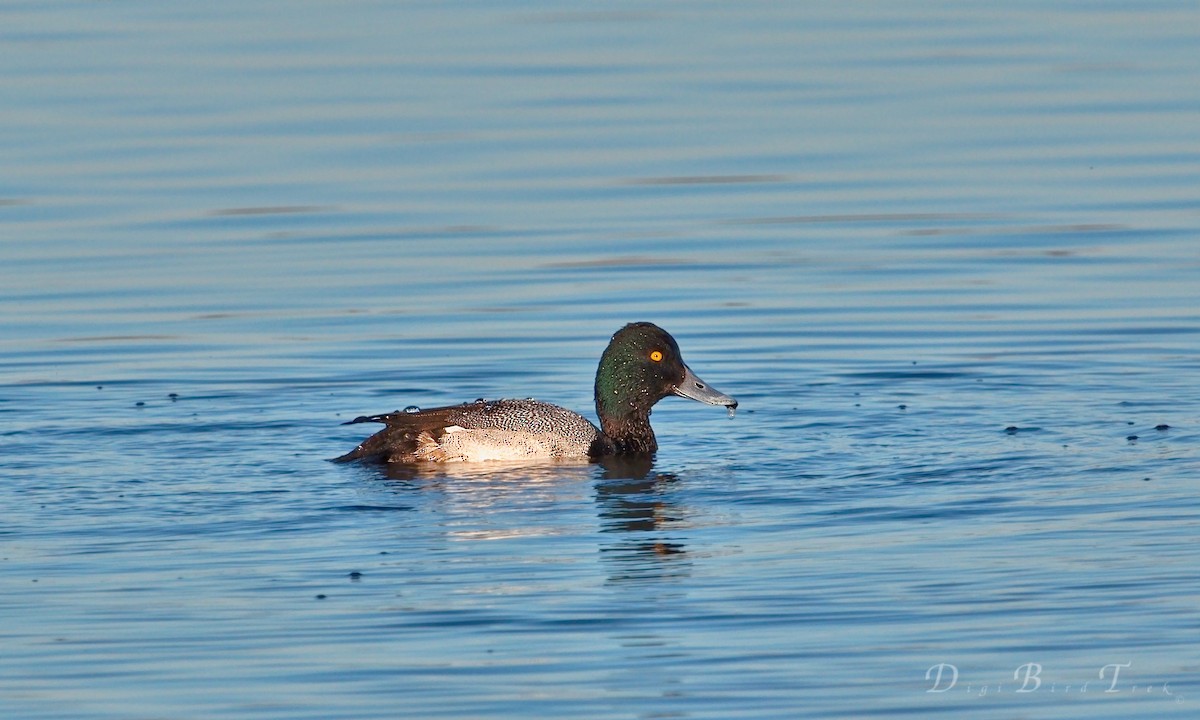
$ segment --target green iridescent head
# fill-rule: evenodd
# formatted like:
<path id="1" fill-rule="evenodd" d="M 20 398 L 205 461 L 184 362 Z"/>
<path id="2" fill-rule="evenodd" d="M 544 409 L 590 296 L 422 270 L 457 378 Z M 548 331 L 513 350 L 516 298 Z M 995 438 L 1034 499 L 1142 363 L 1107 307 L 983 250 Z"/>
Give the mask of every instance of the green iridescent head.
<path id="1" fill-rule="evenodd" d="M 636 322 L 625 326 L 614 335 L 601 357 L 595 380 L 595 397 L 597 412 L 606 435 L 621 445 L 623 436 L 636 435 L 648 436 L 634 443 L 636 449 L 654 450 L 656 445 L 648 420 L 651 407 L 665 396 L 677 395 L 708 404 L 736 408 L 737 400 L 710 387 L 691 372 L 681 357 L 678 345 L 671 335 L 652 323 Z"/>

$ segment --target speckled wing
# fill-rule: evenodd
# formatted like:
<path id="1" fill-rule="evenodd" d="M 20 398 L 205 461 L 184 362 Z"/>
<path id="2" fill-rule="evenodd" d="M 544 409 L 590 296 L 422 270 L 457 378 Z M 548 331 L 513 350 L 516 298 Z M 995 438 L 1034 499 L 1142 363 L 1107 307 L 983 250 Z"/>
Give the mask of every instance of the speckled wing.
<path id="1" fill-rule="evenodd" d="M 360 417 L 347 423 L 383 422 L 387 427 L 369 438 L 354 450 L 336 460 L 374 459 L 388 462 L 518 460 L 561 458 L 582 458 L 604 454 L 610 445 L 608 439 L 587 419 L 571 411 L 552 404 L 530 400 L 498 400 L 469 403 L 459 405 Z"/>

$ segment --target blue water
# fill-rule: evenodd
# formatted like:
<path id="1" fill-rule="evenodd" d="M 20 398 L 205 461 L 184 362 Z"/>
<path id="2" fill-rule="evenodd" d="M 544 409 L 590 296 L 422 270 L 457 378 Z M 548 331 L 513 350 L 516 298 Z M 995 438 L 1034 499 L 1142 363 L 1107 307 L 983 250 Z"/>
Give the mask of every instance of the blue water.
<path id="1" fill-rule="evenodd" d="M 11 3 L 0 7 L 0 566 L 0 715 L 6 718 L 579 718 L 1194 717 L 1200 702 L 1200 550 L 1200 134 L 1200 11 L 1194 2 L 1118 3 L 606 4 L 216 3 Z M 631 320 L 653 320 L 673 332 L 695 371 L 741 403 L 738 414 L 668 398 L 653 413 L 661 449 L 651 465 L 389 469 L 328 463 L 371 430 L 339 424 L 360 414 L 491 397 L 537 397 L 591 414 L 591 378 L 610 333 Z"/>

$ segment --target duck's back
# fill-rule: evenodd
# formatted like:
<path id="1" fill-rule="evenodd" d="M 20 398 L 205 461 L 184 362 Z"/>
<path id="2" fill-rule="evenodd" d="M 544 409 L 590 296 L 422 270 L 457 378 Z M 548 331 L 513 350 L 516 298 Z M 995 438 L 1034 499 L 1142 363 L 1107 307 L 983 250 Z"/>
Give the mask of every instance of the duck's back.
<path id="1" fill-rule="evenodd" d="M 380 422 L 387 426 L 337 461 L 376 459 L 391 462 L 436 462 L 570 458 L 583 458 L 611 453 L 611 443 L 590 421 L 574 412 L 552 404 L 531 400 L 494 400 L 420 410 L 412 410 L 358 418 L 350 422 Z"/>

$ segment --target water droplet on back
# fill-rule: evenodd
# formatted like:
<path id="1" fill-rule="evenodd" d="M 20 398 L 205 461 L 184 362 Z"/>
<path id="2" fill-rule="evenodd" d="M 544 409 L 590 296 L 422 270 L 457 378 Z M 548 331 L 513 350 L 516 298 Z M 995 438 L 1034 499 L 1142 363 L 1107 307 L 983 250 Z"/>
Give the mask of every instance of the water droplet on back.
<path id="1" fill-rule="evenodd" d="M 415 405 L 412 405 L 405 407 L 403 411 L 408 414 L 416 414 L 421 412 L 420 407 Z"/>

